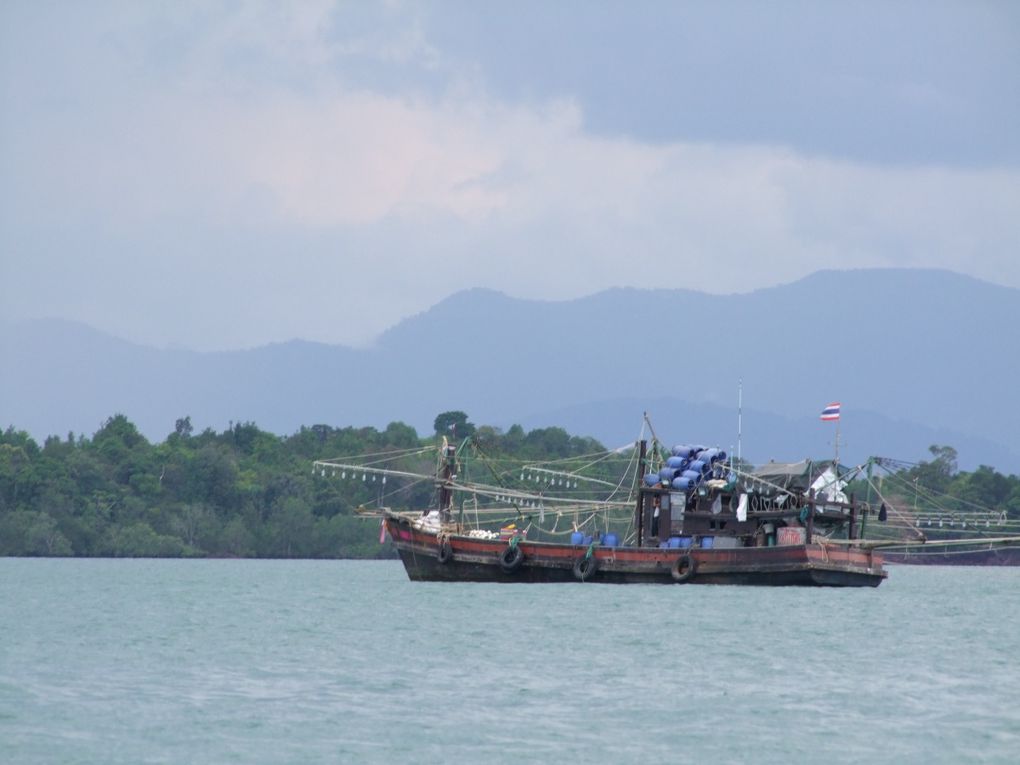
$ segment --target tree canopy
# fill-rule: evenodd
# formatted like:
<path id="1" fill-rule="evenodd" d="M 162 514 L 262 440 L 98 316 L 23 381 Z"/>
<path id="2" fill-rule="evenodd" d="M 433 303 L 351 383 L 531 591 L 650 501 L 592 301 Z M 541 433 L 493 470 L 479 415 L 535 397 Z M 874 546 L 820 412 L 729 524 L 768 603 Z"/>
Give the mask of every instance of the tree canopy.
<path id="1" fill-rule="evenodd" d="M 357 506 L 374 504 L 371 485 L 315 480 L 312 461 L 353 454 L 408 449 L 435 443 L 435 437 L 420 438 L 414 428 L 397 421 L 382 429 L 313 425 L 283 437 L 261 430 L 252 422 L 234 423 L 221 433 L 208 429 L 196 434 L 187 415 L 178 419 L 163 443 L 150 443 L 127 417 L 116 413 L 90 438 L 69 433 L 66 438 L 51 436 L 40 447 L 27 433 L 10 428 L 0 433 L 0 555 L 147 557 L 296 557 L 329 558 L 392 556 L 390 547 L 378 545 L 378 522 L 355 515 Z M 491 426 L 474 427 L 464 412 L 454 411 L 436 417 L 436 432 L 472 435 L 485 449 L 528 459 L 552 459 L 602 451 L 602 446 L 592 439 L 573 437 L 557 427 L 526 432 L 516 424 L 505 433 Z M 406 498 L 410 507 L 421 509 L 430 504 L 432 487 L 424 485 Z"/>

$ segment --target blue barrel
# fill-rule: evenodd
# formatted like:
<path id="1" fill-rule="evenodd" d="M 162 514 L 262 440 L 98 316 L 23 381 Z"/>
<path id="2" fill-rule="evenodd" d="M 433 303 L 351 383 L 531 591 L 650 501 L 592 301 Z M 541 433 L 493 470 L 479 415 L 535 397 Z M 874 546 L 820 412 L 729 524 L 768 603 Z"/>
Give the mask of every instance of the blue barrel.
<path id="1" fill-rule="evenodd" d="M 681 477 L 675 478 L 672 482 L 672 488 L 678 491 L 685 491 L 694 487 L 694 482 L 689 478 Z"/>
<path id="2" fill-rule="evenodd" d="M 659 477 L 661 481 L 671 481 L 675 476 L 676 469 L 669 467 L 663 467 L 659 472 Z"/>
<path id="3" fill-rule="evenodd" d="M 585 545 L 589 545 L 592 543 L 593 537 L 592 535 L 584 535 L 582 540 L 582 544 Z"/>
<path id="4" fill-rule="evenodd" d="M 690 548 L 692 544 L 692 537 L 686 536 L 682 537 L 679 537 L 680 542 L 678 547 L 685 549 Z"/>
<path id="5" fill-rule="evenodd" d="M 659 484 L 661 479 L 657 473 L 652 473 L 644 475 L 644 481 L 646 485 L 650 487 L 655 486 Z"/>
<path id="6" fill-rule="evenodd" d="M 728 459 L 728 454 L 723 450 L 719 450 L 717 456 L 718 461 L 724 462 Z"/>
<path id="7" fill-rule="evenodd" d="M 603 536 L 602 540 L 602 544 L 609 547 L 615 547 L 619 545 L 619 538 L 617 534 L 612 532 L 608 532 Z"/>
<path id="8" fill-rule="evenodd" d="M 680 477 L 689 479 L 693 483 L 698 483 L 701 478 L 701 473 L 696 471 L 690 470 L 685 470 Z"/>
<path id="9" fill-rule="evenodd" d="M 584 534 L 580 532 L 572 532 L 570 538 L 570 545 L 581 545 L 583 542 Z"/>
<path id="10" fill-rule="evenodd" d="M 700 474 L 710 470 L 710 462 L 701 460 L 694 460 L 689 463 L 687 467 L 687 471 L 693 471 Z"/>
<path id="11" fill-rule="evenodd" d="M 685 457 L 675 456 L 669 457 L 666 461 L 666 466 L 676 469 L 683 469 L 688 461 Z"/>
<path id="12" fill-rule="evenodd" d="M 681 537 L 677 536 L 673 536 L 668 539 L 667 544 L 667 548 L 680 548 L 681 544 Z"/>
<path id="13" fill-rule="evenodd" d="M 714 537 L 710 536 L 705 536 L 701 538 L 701 547 L 707 549 L 713 548 L 714 544 Z"/>
<path id="14" fill-rule="evenodd" d="M 690 458 L 695 449 L 688 445 L 677 445 L 672 448 L 672 455 L 684 458 Z"/>

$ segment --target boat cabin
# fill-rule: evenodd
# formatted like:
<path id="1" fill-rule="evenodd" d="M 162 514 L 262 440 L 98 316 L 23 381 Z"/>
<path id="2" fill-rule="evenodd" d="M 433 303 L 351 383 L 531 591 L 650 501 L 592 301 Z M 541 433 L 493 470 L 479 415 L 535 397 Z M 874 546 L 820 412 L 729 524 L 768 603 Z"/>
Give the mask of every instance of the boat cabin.
<path id="1" fill-rule="evenodd" d="M 639 492 L 635 521 L 638 547 L 678 547 L 725 548 L 773 546 L 809 543 L 816 527 L 829 532 L 835 527 L 847 525 L 850 540 L 858 537 L 858 507 L 842 492 L 846 484 L 837 477 L 846 471 L 830 461 L 805 460 L 797 463 L 769 463 L 740 478 L 722 465 L 702 474 L 701 480 L 691 480 L 675 475 L 680 468 L 665 468 L 658 473 L 649 474 Z"/>

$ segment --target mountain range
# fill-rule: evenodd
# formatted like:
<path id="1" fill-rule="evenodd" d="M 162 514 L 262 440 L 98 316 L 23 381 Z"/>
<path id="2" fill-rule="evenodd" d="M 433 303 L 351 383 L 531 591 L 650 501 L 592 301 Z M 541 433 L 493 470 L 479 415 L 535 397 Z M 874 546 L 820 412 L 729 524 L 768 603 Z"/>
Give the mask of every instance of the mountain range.
<path id="1" fill-rule="evenodd" d="M 1020 372 L 1020 291 L 941 270 L 822 271 L 793 283 L 743 294 L 711 295 L 683 289 L 670 274 L 654 289 L 614 289 L 576 300 L 554 302 L 516 299 L 483 288 L 457 293 L 384 332 L 370 348 L 356 349 L 295 340 L 247 350 L 206 352 L 144 347 L 67 320 L 51 319 L 1 323 L 0 423 L 29 431 L 37 438 L 74 431 L 91 435 L 113 413 L 127 414 L 150 439 L 161 441 L 186 414 L 198 429 L 248 421 L 280 434 L 311 424 L 383 426 L 398 419 L 429 433 L 435 414 L 455 408 L 468 412 L 474 422 L 506 427 L 516 422 L 528 428 L 555 425 L 616 447 L 636 439 L 646 410 L 658 435 L 666 442 L 697 441 L 737 449 L 738 389 L 742 390 L 741 455 L 754 462 L 833 454 L 836 425 L 818 420 L 823 405 L 841 400 L 840 442 L 843 461 L 856 462 L 875 454 L 913 461 L 928 458 L 927 446 L 944 443 L 958 449 L 961 468 L 987 464 L 1009 473 L 1020 471 L 1020 410 L 1009 406 Z"/>

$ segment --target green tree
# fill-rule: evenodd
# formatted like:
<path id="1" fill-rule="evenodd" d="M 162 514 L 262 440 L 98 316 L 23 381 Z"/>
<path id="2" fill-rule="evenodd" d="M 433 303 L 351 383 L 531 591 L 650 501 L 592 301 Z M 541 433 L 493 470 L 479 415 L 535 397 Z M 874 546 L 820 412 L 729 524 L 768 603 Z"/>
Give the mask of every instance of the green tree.
<path id="1" fill-rule="evenodd" d="M 456 410 L 440 413 L 434 420 L 434 430 L 437 435 L 446 436 L 452 436 L 459 439 L 469 437 L 474 434 L 476 429 L 474 425 L 468 421 L 468 415 L 462 411 Z"/>
<path id="2" fill-rule="evenodd" d="M 127 525 L 113 527 L 105 543 L 105 553 L 115 557 L 183 557 L 195 552 L 185 546 L 177 537 L 157 533 L 151 526 L 144 522 L 138 521 Z"/>
<path id="3" fill-rule="evenodd" d="M 255 553 L 255 538 L 241 517 L 233 517 L 224 527 L 221 532 L 218 547 L 221 553 L 235 557 L 252 557 Z"/>
<path id="4" fill-rule="evenodd" d="M 200 537 L 210 537 L 210 528 L 215 526 L 216 519 L 214 514 L 206 505 L 199 503 L 190 503 L 184 505 L 172 521 L 172 527 L 177 535 L 188 545 L 194 547 L 199 546 Z"/>
<path id="5" fill-rule="evenodd" d="M 26 530 L 25 551 L 27 555 L 52 556 L 66 556 L 72 553 L 70 542 L 58 528 L 55 520 L 47 514 L 42 512 L 27 513 L 34 517 Z"/>
<path id="6" fill-rule="evenodd" d="M 289 497 L 282 500 L 276 507 L 267 526 L 268 535 L 266 551 L 271 557 L 307 557 L 311 551 L 315 521 L 308 502 L 298 497 Z"/>
<path id="7" fill-rule="evenodd" d="M 919 484 L 934 492 L 945 493 L 957 470 L 957 451 L 949 446 L 932 445 L 928 448 L 934 459 L 930 461 L 923 461 L 910 471 L 909 480 L 916 479 Z"/>

